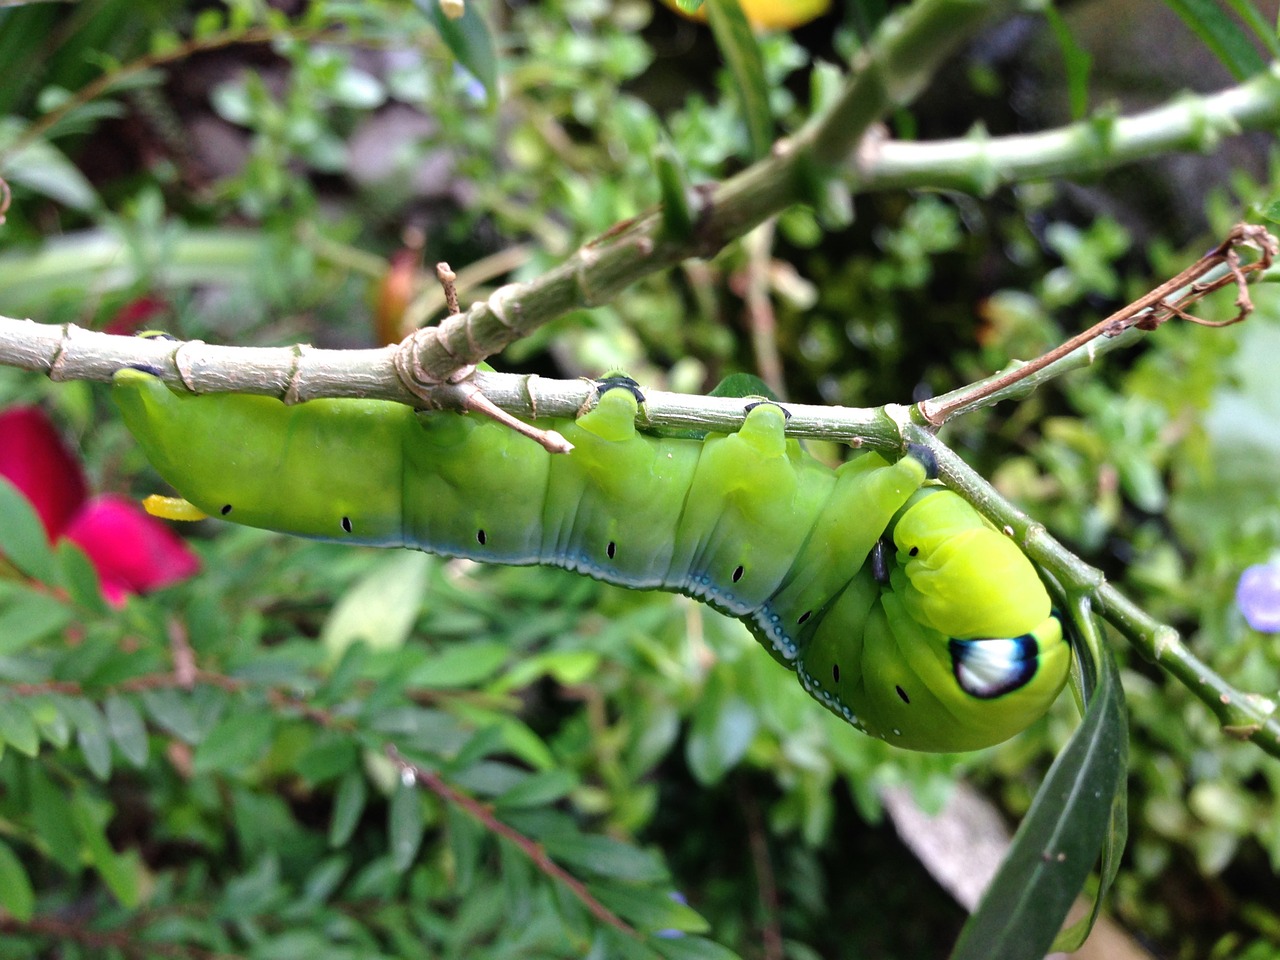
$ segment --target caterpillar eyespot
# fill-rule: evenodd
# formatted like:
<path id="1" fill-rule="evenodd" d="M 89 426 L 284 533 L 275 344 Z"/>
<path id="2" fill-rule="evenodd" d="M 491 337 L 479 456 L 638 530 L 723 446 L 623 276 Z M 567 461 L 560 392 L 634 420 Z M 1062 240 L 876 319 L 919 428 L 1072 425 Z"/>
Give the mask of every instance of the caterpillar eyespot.
<path id="1" fill-rule="evenodd" d="M 642 395 L 633 382 L 604 381 L 594 409 L 551 425 L 575 445 L 571 454 L 554 455 L 496 422 L 442 411 L 420 414 L 395 403 L 365 400 L 320 400 L 289 406 L 266 396 L 176 394 L 148 372 L 123 368 L 114 377 L 114 395 L 125 421 L 160 474 L 199 512 L 298 535 L 385 546 L 408 546 L 454 557 L 560 566 L 628 587 L 665 589 L 695 597 L 744 622 L 773 658 L 797 673 L 803 687 L 826 708 L 865 733 L 916 750 L 952 751 L 982 748 L 1013 736 L 1044 713 L 1065 684 L 1071 652 L 1034 568 L 1017 546 L 955 494 L 927 483 L 933 459 L 915 449 L 892 464 L 874 453 L 860 453 L 833 471 L 785 436 L 785 419 L 772 401 L 751 407 L 737 433 L 668 437 L 638 433 L 634 422 Z M 344 504 L 340 534 L 332 518 L 337 503 Z"/>

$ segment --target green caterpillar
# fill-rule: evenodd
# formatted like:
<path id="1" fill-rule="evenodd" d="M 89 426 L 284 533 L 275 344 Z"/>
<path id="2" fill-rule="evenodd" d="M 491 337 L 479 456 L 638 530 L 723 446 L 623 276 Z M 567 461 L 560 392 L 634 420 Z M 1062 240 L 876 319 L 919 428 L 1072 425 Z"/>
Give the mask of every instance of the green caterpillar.
<path id="1" fill-rule="evenodd" d="M 956 494 L 926 483 L 930 471 L 919 451 L 892 462 L 864 452 L 833 471 L 784 435 L 786 413 L 772 401 L 749 404 L 740 431 L 697 439 L 653 437 L 636 431 L 639 389 L 624 377 L 602 382 L 598 405 L 574 420 L 552 423 L 575 447 L 560 456 L 487 419 L 448 412 L 419 413 L 401 404 L 370 400 L 318 400 L 293 406 L 262 396 L 177 394 L 149 372 L 124 368 L 114 377 L 114 394 L 123 417 L 157 471 L 201 512 L 238 523 L 342 542 L 407 547 L 497 563 L 555 565 L 628 587 L 664 589 L 693 596 L 744 622 L 776 660 L 795 671 L 808 693 L 857 728 L 901 747 L 942 752 L 976 749 L 1006 740 L 1042 715 L 1060 692 L 1069 668 L 1070 650 L 1043 586 L 1028 559 Z"/>

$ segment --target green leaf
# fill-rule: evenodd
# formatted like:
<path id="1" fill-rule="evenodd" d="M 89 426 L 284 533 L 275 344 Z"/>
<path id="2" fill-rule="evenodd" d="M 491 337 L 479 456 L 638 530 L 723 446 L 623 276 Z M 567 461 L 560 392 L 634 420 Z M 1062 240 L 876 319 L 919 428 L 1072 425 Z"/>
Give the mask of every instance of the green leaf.
<path id="1" fill-rule="evenodd" d="M 1265 63 L 1248 36 L 1222 7 L 1213 0 L 1165 0 L 1166 4 L 1177 13 L 1202 42 L 1216 55 L 1238 81 L 1264 70 Z"/>
<path id="2" fill-rule="evenodd" d="M 601 875 L 619 880 L 647 883 L 658 883 L 668 880 L 669 874 L 660 857 L 607 836 L 574 833 L 570 834 L 545 836 L 542 841 L 546 849 L 554 858 Z"/>
<path id="3" fill-rule="evenodd" d="M 591 883 L 590 891 L 608 908 L 644 932 L 664 931 L 668 930 L 700 933 L 708 930 L 708 924 L 702 917 L 675 894 L 657 889 L 602 880 Z"/>
<path id="4" fill-rule="evenodd" d="M 114 694 L 106 700 L 104 711 L 110 736 L 123 755 L 134 767 L 141 768 L 146 765 L 149 749 L 147 732 L 141 713 L 131 701 Z"/>
<path id="5" fill-rule="evenodd" d="M 95 703 L 86 699 L 67 696 L 63 701 L 64 709 L 76 730 L 76 741 L 84 756 L 86 764 L 95 777 L 104 781 L 110 777 L 112 766 L 112 754 L 107 732 L 107 721 Z"/>
<path id="6" fill-rule="evenodd" d="M 1066 75 L 1071 115 L 1073 120 L 1083 119 L 1088 111 L 1088 87 L 1089 75 L 1092 64 L 1092 57 L 1076 40 L 1065 20 L 1054 5 L 1046 5 L 1044 11 L 1059 47 L 1063 60 Z"/>
<path id="7" fill-rule="evenodd" d="M 436 28 L 444 42 L 457 60 L 484 88 L 490 108 L 496 108 L 498 89 L 498 59 L 489 29 L 477 11 L 477 2 L 466 2 L 462 16 L 455 20 L 445 14 L 439 0 L 414 0 L 416 6 Z"/>
<path id="8" fill-rule="evenodd" d="M 3 174 L 10 182 L 47 197 L 66 206 L 85 212 L 91 212 L 100 206 L 100 200 L 93 187 L 77 166 L 63 153 L 44 139 L 34 139 L 12 154 L 8 150 L 24 132 L 23 125 L 13 118 L 7 118 L 0 126 L 0 149 L 7 154 L 4 159 Z"/>
<path id="9" fill-rule="evenodd" d="M 36 836 L 47 848 L 50 856 L 62 869 L 74 875 L 81 868 L 80 848 L 67 795 L 61 788 L 53 783 L 38 765 L 32 763 L 29 767 L 30 814 Z"/>
<path id="10" fill-rule="evenodd" d="M 1275 27 L 1271 25 L 1257 8 L 1251 0 L 1227 0 L 1230 6 L 1266 47 L 1272 59 L 1280 59 L 1280 38 Z"/>
<path id="11" fill-rule="evenodd" d="M 53 583 L 55 572 L 52 554 L 43 524 L 28 500 L 9 480 L 0 476 L 0 554 L 21 571 L 41 583 Z M 12 653 L 12 645 L 5 643 L 5 647 Z"/>
<path id="12" fill-rule="evenodd" d="M 73 610 L 64 603 L 45 593 L 20 587 L 6 591 L 9 595 L 0 605 L 0 657 L 21 652 L 40 640 L 65 628 L 74 618 Z M 0 512 L 5 507 L 0 503 Z"/>
<path id="13" fill-rule="evenodd" d="M 392 861 L 395 870 L 402 873 L 413 864 L 422 840 L 425 824 L 420 795 L 414 787 L 398 783 L 392 795 L 388 813 L 388 831 Z"/>
<path id="14" fill-rule="evenodd" d="M 224 772 L 229 773 L 240 771 L 257 760 L 270 742 L 274 734 L 274 720 L 270 715 L 256 710 L 241 709 L 233 711 L 222 719 L 198 746 L 193 757 L 193 770 L 198 773 Z"/>
<path id="15" fill-rule="evenodd" d="M 354 644 L 362 641 L 372 650 L 394 650 L 403 646 L 417 619 L 427 590 L 427 573 L 433 560 L 424 553 L 413 551 L 401 551 L 380 560 L 339 599 L 322 630 L 321 641 L 335 662 Z"/>
<path id="16" fill-rule="evenodd" d="M 39 737 L 35 722 L 26 705 L 15 699 L 0 700 L 0 742 L 6 743 L 21 753 L 29 757 L 35 757 L 39 751 Z"/>
<path id="17" fill-rule="evenodd" d="M 704 785 L 715 784 L 742 758 L 755 735 L 760 718 L 749 703 L 740 697 L 723 693 L 721 684 L 713 677 L 698 705 L 686 746 L 686 756 L 692 773 Z"/>
<path id="18" fill-rule="evenodd" d="M 35 895 L 29 878 L 19 859 L 8 845 L 0 840 L 0 906 L 17 921 L 25 923 L 33 917 L 35 908 Z"/>
<path id="19" fill-rule="evenodd" d="M 143 706 L 156 722 L 160 726 L 187 743 L 196 743 L 201 739 L 202 730 L 192 708 L 190 696 L 182 691 L 170 689 L 144 691 L 142 695 Z"/>
<path id="20" fill-rule="evenodd" d="M 103 595 L 97 571 L 83 550 L 69 540 L 63 540 L 58 543 L 55 551 L 59 568 L 61 572 L 61 581 L 66 588 L 71 600 L 82 607 L 100 615 L 109 613 L 110 609 Z"/>
<path id="21" fill-rule="evenodd" d="M 77 793 L 72 802 L 71 811 L 76 830 L 86 850 L 89 859 L 113 895 L 123 906 L 131 908 L 138 904 L 140 896 L 140 865 L 133 854 L 118 854 L 111 846 L 105 834 L 105 827 L 109 816 L 106 812 L 107 808 L 82 793 Z"/>
<path id="22" fill-rule="evenodd" d="M 344 845 L 352 836 L 366 805 L 367 795 L 367 787 L 362 773 L 358 770 L 351 770 L 343 778 L 337 792 L 330 824 L 328 838 L 330 846 L 337 847 Z"/>
<path id="23" fill-rule="evenodd" d="M 733 76 L 735 88 L 747 129 L 752 160 L 764 158 L 771 149 L 774 137 L 774 126 L 768 87 L 759 46 L 738 0 L 706 0 L 708 21 L 721 53 Z"/>
<path id="24" fill-rule="evenodd" d="M 567 795 L 578 783 L 578 778 L 568 770 L 557 768 L 528 776 L 515 786 L 502 793 L 495 801 L 495 806 L 499 809 L 515 809 L 545 806 Z"/>
<path id="25" fill-rule="evenodd" d="M 1096 631 L 1087 598 L 1081 598 L 1073 619 L 1089 649 L 1076 652 L 1082 675 L 1082 695 L 1087 707 L 1080 727 L 1052 765 L 1000 869 L 979 906 L 964 927 L 950 960 L 1037 960 L 1048 952 L 1069 910 L 1081 890 L 1109 833 L 1116 837 L 1114 810 L 1116 799 L 1125 788 L 1127 749 L 1127 724 L 1118 670 Z"/>
<path id="26" fill-rule="evenodd" d="M 437 653 L 433 653 L 420 665 L 413 670 L 406 682 L 406 686 L 438 689 L 457 688 L 472 686 L 494 675 L 504 664 L 510 653 L 508 645 L 481 641 L 472 643 L 452 644 Z"/>
<path id="27" fill-rule="evenodd" d="M 654 950 L 666 960 L 741 960 L 740 956 L 726 947 L 705 938 L 696 936 L 672 937 L 654 937 L 650 942 Z"/>

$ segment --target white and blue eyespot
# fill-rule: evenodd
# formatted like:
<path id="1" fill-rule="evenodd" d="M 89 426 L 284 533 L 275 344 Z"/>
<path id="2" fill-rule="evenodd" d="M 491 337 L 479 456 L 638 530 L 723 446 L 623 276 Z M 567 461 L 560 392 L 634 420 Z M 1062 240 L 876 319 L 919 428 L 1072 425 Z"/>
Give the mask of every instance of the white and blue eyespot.
<path id="1" fill-rule="evenodd" d="M 995 699 L 1025 686 L 1035 676 L 1038 665 L 1039 648 L 1035 638 L 1029 634 L 1011 638 L 949 639 L 949 646 L 955 679 L 960 687 L 971 696 L 985 700 Z"/>

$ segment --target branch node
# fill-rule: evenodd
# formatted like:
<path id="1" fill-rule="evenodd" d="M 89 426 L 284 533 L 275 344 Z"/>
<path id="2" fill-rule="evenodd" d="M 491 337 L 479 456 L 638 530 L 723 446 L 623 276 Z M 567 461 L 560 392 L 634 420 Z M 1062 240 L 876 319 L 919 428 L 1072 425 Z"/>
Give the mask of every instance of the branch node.
<path id="1" fill-rule="evenodd" d="M 63 372 L 69 343 L 77 328 L 75 324 L 67 323 L 63 325 L 63 335 L 57 346 L 55 354 L 50 364 L 47 374 L 50 381 L 59 382 L 64 379 Z"/>
<path id="2" fill-rule="evenodd" d="M 287 405 L 293 405 L 299 403 L 301 398 L 300 385 L 302 378 L 303 356 L 313 348 L 308 344 L 295 344 L 293 353 L 294 359 L 288 376 L 286 389 L 281 399 Z"/>
<path id="3" fill-rule="evenodd" d="M 185 357 L 190 348 L 204 345 L 204 341 L 198 340 L 188 340 L 180 343 L 174 352 L 171 358 L 176 370 L 177 375 L 184 388 L 189 392 L 194 394 L 198 392 L 195 382 L 192 362 Z"/>
<path id="4" fill-rule="evenodd" d="M 538 419 L 537 399 L 534 386 L 534 381 L 540 377 L 537 373 L 527 375 L 524 379 L 524 385 L 530 408 L 530 417 L 535 420 Z"/>

